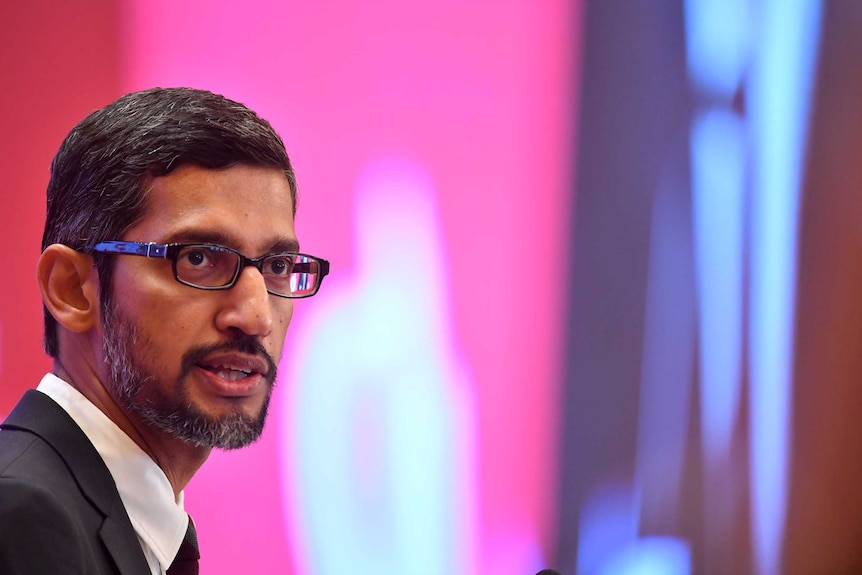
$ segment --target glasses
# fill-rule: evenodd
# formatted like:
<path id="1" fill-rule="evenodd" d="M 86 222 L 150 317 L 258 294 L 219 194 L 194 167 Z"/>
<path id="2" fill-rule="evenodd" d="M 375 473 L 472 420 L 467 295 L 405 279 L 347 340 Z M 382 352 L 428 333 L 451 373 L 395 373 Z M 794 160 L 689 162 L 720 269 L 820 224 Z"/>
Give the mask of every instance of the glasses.
<path id="1" fill-rule="evenodd" d="M 164 244 L 118 241 L 105 241 L 94 246 L 93 251 L 110 254 L 131 255 L 168 259 L 172 262 L 175 280 L 191 287 L 207 290 L 224 290 L 233 287 L 243 269 L 248 266 L 255 267 L 262 274 L 268 293 L 285 298 L 303 298 L 313 296 L 318 290 L 323 279 L 329 273 L 329 261 L 305 254 L 289 252 L 272 253 L 258 258 L 250 258 L 229 247 L 212 244 Z"/>

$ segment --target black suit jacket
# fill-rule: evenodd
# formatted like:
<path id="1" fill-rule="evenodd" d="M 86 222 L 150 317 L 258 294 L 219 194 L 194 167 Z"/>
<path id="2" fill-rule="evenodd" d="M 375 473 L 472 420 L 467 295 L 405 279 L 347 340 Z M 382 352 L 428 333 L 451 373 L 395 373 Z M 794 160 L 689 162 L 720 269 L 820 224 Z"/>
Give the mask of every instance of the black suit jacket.
<path id="1" fill-rule="evenodd" d="M 87 437 L 63 409 L 47 396 L 35 390 L 28 390 L 0 428 L 0 572 L 4 575 L 55 575 L 59 574 L 102 575 L 148 575 L 149 568 L 109 470 Z"/>

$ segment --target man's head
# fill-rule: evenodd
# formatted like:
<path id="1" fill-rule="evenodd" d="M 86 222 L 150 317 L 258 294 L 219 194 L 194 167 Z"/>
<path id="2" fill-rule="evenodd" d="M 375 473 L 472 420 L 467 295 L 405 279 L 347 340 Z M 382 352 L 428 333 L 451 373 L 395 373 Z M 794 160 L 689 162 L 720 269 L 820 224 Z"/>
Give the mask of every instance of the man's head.
<path id="1" fill-rule="evenodd" d="M 148 187 L 155 177 L 167 175 L 182 165 L 189 163 L 215 169 L 242 163 L 279 168 L 283 170 L 290 186 L 294 212 L 296 208 L 296 184 L 295 175 L 281 139 L 268 122 L 243 105 L 211 92 L 186 88 L 157 88 L 126 95 L 105 107 L 90 114 L 68 134 L 53 161 L 47 192 L 47 214 L 41 249 L 53 244 L 62 244 L 88 253 L 100 241 L 120 237 L 142 217 Z M 94 258 L 100 277 L 104 306 L 110 304 L 113 257 L 96 254 Z M 45 308 L 44 347 L 49 356 L 56 357 L 58 352 L 55 320 Z"/>
<path id="2" fill-rule="evenodd" d="M 232 448 L 252 442 L 260 433 L 287 326 L 292 316 L 292 299 L 271 295 L 295 289 L 283 283 L 285 261 L 280 255 L 257 262 L 254 258 L 299 250 L 294 229 L 296 191 L 295 176 L 282 142 L 270 125 L 245 106 L 208 92 L 189 89 L 156 89 L 130 94 L 85 118 L 67 137 L 54 160 L 48 191 L 48 209 L 39 274 L 45 309 L 45 348 L 76 387 L 99 396 L 88 381 L 99 382 L 123 417 L 136 428 L 156 429 L 198 446 Z M 165 248 L 169 257 L 133 257 L 114 246 L 194 244 L 212 244 L 229 249 Z M 211 277 L 217 258 L 226 258 L 237 272 L 233 278 Z"/>

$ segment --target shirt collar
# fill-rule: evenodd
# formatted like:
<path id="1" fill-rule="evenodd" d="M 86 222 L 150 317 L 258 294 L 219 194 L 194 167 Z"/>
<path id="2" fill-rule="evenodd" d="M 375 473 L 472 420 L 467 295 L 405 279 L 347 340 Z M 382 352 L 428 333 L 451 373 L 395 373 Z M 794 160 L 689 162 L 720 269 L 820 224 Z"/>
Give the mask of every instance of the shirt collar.
<path id="1" fill-rule="evenodd" d="M 122 501 L 138 537 L 155 555 L 165 570 L 173 560 L 184 538 L 189 520 L 184 508 L 184 495 L 182 491 L 175 499 L 171 484 L 162 470 L 143 450 L 110 419 L 75 388 L 55 375 L 50 373 L 45 375 L 36 389 L 47 395 L 64 409 L 88 437 L 112 474 Z"/>

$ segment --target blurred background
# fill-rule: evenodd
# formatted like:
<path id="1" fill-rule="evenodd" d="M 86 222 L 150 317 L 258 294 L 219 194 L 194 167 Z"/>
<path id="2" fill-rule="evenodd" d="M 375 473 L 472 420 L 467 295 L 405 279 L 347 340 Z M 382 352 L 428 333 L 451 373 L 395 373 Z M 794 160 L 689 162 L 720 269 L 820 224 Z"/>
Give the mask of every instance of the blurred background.
<path id="1" fill-rule="evenodd" d="M 204 87 L 245 103 L 270 120 L 285 140 L 301 186 L 296 228 L 305 251 L 330 259 L 333 268 L 319 295 L 296 305 L 266 432 L 258 443 L 243 451 L 214 454 L 186 491 L 187 508 L 199 524 L 203 573 L 531 575 L 546 566 L 570 575 L 862 573 L 862 442 L 857 438 L 862 402 L 862 170 L 862 33 L 862 4 L 808 0 L 322 0 L 310 2 L 263 0 L 80 0 L 74 3 L 1 0 L 0 5 L 0 145 L 3 288 L 0 300 L 0 417 L 51 367 L 41 350 L 41 304 L 35 280 L 49 164 L 64 135 L 85 115 L 127 92 L 158 85 Z"/>

